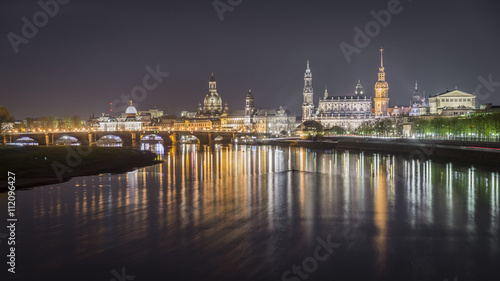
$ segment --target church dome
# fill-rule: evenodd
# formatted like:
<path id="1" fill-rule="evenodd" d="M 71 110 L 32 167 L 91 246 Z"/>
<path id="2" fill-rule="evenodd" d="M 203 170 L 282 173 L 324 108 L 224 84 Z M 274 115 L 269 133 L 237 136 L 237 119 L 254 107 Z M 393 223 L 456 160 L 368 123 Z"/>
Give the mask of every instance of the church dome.
<path id="1" fill-rule="evenodd" d="M 127 108 L 125 113 L 128 115 L 130 114 L 137 115 L 137 111 L 135 107 L 131 105 L 132 106 L 130 106 Z"/>
<path id="2" fill-rule="evenodd" d="M 217 93 L 207 93 L 206 98 L 205 96 L 204 104 L 205 106 L 218 105 L 222 105 L 222 101 L 220 95 Z"/>
<path id="3" fill-rule="evenodd" d="M 378 81 L 377 83 L 376 81 L 375 88 L 388 88 L 388 83 L 385 81 Z"/>
<path id="4" fill-rule="evenodd" d="M 249 91 L 246 96 L 246 99 L 253 99 L 253 96 L 250 90 Z"/>

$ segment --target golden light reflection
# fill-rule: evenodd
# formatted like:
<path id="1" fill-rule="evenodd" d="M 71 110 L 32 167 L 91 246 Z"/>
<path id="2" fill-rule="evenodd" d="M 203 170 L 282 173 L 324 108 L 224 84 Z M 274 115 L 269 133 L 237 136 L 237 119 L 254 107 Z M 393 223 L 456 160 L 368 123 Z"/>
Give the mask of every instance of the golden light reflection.
<path id="1" fill-rule="evenodd" d="M 377 228 L 377 232 L 374 238 L 375 248 L 377 256 L 376 259 L 376 267 L 379 274 L 383 273 L 386 267 L 387 251 L 387 237 L 388 211 L 387 204 L 388 206 L 387 197 L 387 171 L 385 165 L 380 167 L 379 163 L 384 164 L 384 160 L 381 159 L 376 163 L 375 178 L 376 185 L 374 187 L 374 223 Z M 381 156 L 377 155 L 377 159 Z"/>
<path id="2" fill-rule="evenodd" d="M 323 227 L 336 228 L 338 221 L 355 229 L 362 223 L 376 226 L 377 232 L 372 234 L 361 231 L 359 235 L 370 235 L 379 271 L 384 271 L 389 253 L 388 238 L 390 234 L 389 219 L 397 215 L 404 220 L 409 234 L 421 228 L 438 226 L 449 232 L 462 228 L 473 233 L 488 232 L 493 238 L 499 231 L 500 182 L 498 173 L 450 164 L 415 160 L 362 152 L 333 151 L 315 152 L 304 148 L 231 145 L 227 146 L 203 147 L 192 145 L 182 145 L 177 148 L 169 148 L 165 155 L 164 162 L 157 165 L 118 175 L 113 174 L 76 178 L 67 183 L 38 188 L 21 193 L 25 200 L 32 200 L 30 211 L 35 222 L 34 230 L 41 230 L 49 218 L 55 221 L 68 221 L 80 227 L 86 226 L 93 237 L 86 237 L 85 241 L 97 241 L 104 249 L 110 242 L 123 243 L 147 238 L 154 232 L 161 232 L 164 240 L 180 239 L 172 229 L 188 230 L 196 229 L 198 238 L 213 241 L 225 239 L 242 239 L 246 234 L 265 230 L 273 234 L 293 229 L 314 243 L 316 229 Z M 89 243 L 79 243 L 75 250 L 84 254 Z M 486 223 L 478 224 L 479 215 L 491 218 Z M 217 233 L 229 230 L 230 234 L 219 238 Z M 108 226 L 112 224 L 120 225 L 117 229 Z M 115 237 L 117 232 L 124 236 Z"/>

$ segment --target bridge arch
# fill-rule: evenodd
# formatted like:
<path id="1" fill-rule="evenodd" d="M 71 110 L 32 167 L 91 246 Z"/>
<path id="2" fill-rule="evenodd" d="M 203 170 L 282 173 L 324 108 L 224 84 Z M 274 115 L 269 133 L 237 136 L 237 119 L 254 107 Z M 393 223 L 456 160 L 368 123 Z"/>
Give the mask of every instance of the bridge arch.
<path id="1" fill-rule="evenodd" d="M 101 137 L 96 141 L 96 145 L 98 146 L 111 147 L 119 147 L 123 146 L 123 141 L 119 136 L 109 134 L 111 135 L 105 135 Z"/>
<path id="2" fill-rule="evenodd" d="M 63 135 L 55 140 L 54 144 L 57 145 L 69 145 L 76 146 L 81 145 L 81 143 L 76 137 L 69 135 Z"/>

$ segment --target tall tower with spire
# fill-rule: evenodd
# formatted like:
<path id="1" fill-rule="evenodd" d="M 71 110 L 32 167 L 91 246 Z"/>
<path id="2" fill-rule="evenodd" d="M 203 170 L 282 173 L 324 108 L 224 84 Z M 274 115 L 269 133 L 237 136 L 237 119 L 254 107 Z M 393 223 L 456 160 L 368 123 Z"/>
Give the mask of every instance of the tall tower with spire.
<path id="1" fill-rule="evenodd" d="M 422 100 L 419 92 L 418 87 L 417 81 L 415 81 L 415 91 L 414 89 L 412 104 L 418 104 L 418 105 L 422 104 Z"/>
<path id="2" fill-rule="evenodd" d="M 355 97 L 361 98 L 365 98 L 365 96 L 362 84 L 361 83 L 359 79 L 358 82 L 356 86 L 355 93 Z"/>
<path id="3" fill-rule="evenodd" d="M 374 100 L 375 110 L 375 115 L 380 116 L 387 115 L 389 102 L 388 92 L 389 88 L 388 84 L 385 80 L 385 69 L 383 65 L 383 48 L 380 49 L 381 55 L 381 64 L 378 75 L 378 80 L 375 85 L 375 96 Z"/>
<path id="4" fill-rule="evenodd" d="M 254 102 L 254 98 L 251 92 L 251 90 L 250 89 L 246 96 L 245 107 L 245 115 L 248 116 L 252 115 L 253 114 L 255 109 Z"/>
<path id="5" fill-rule="evenodd" d="M 304 87 L 303 94 L 304 100 L 302 108 L 303 109 L 302 120 L 305 121 L 311 119 L 313 115 L 314 111 L 313 91 L 312 82 L 312 74 L 309 65 L 309 60 L 307 60 L 307 66 L 304 77 Z"/>

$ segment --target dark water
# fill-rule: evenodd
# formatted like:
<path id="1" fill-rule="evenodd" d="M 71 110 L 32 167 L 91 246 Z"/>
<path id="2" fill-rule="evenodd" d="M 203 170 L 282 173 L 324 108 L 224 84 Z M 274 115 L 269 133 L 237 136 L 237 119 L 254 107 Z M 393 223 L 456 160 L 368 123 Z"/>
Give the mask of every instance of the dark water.
<path id="1" fill-rule="evenodd" d="M 316 151 L 299 148 L 239 146 L 207 148 L 201 151 L 190 145 L 173 150 L 165 149 L 164 163 L 123 174 L 80 177 L 65 183 L 34 188 L 17 192 L 18 219 L 15 280 L 325 280 L 500 280 L 499 173 L 469 167 L 460 167 L 451 163 L 422 162 L 387 155 L 334 151 Z M 6 221 L 6 194 L 0 194 L 2 223 Z M 7 244 L 5 238 L 0 245 L 2 265 L 6 260 Z M 4 265 L 0 276 L 8 276 Z"/>

